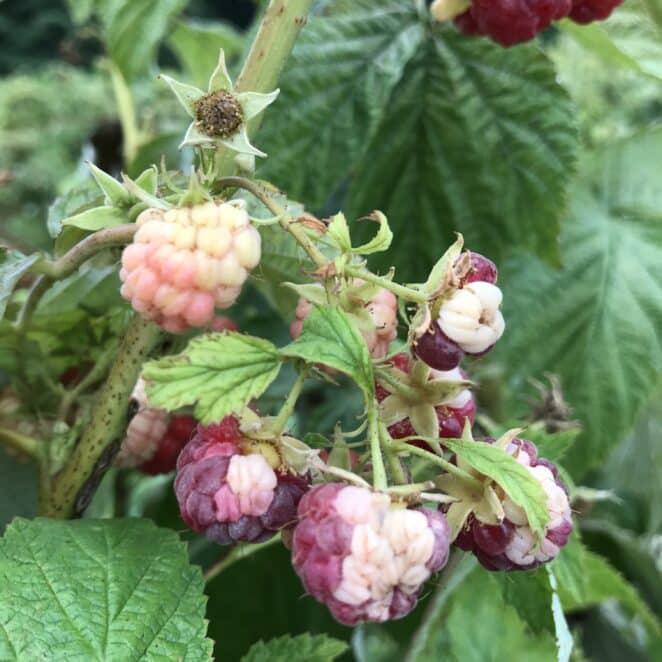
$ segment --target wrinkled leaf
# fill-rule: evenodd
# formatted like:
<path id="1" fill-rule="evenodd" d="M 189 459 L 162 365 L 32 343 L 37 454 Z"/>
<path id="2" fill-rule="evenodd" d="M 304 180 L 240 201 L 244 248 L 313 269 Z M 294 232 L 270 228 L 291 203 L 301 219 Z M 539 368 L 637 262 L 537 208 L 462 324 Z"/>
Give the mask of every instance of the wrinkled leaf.
<path id="1" fill-rule="evenodd" d="M 294 637 L 288 635 L 265 642 L 261 641 L 253 645 L 246 655 L 242 657 L 241 662 L 291 662 L 295 660 L 306 660 L 306 662 L 331 662 L 344 653 L 348 647 L 347 643 L 324 635 L 317 635 L 304 634 Z"/>

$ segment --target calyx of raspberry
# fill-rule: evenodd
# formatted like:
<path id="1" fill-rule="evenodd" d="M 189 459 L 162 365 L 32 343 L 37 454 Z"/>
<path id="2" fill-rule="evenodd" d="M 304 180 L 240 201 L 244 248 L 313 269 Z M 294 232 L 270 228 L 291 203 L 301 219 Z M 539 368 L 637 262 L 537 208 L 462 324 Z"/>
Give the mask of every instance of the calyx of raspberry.
<path id="1" fill-rule="evenodd" d="M 296 506 L 309 485 L 309 477 L 298 474 L 285 464 L 276 445 L 247 438 L 241 432 L 239 420 L 231 415 L 218 423 L 207 426 L 199 425 L 195 435 L 180 454 L 177 464 L 177 475 L 174 486 L 182 517 L 190 527 L 220 544 L 229 544 L 233 542 L 260 542 L 269 538 L 282 528 L 293 524 L 296 518 Z"/>
<path id="2" fill-rule="evenodd" d="M 123 250 L 120 277 L 123 283 L 121 293 L 142 316 L 154 321 L 170 332 L 177 333 L 192 327 L 204 326 L 212 322 L 216 308 L 225 309 L 235 302 L 251 270 L 258 265 L 261 255 L 261 239 L 241 203 L 208 202 L 198 205 L 165 210 L 153 208 L 142 212 L 136 222 L 138 229 L 131 244 Z"/>
<path id="3" fill-rule="evenodd" d="M 431 574 L 441 569 L 447 562 L 449 550 L 449 529 L 443 514 L 427 508 L 407 509 L 398 504 L 393 504 L 387 495 L 362 487 L 348 486 L 341 483 L 328 483 L 314 488 L 303 497 L 298 508 L 299 522 L 295 528 L 293 540 L 293 565 L 309 594 L 328 607 L 335 618 L 342 623 L 352 626 L 362 621 L 380 622 L 403 617 L 415 607 L 420 590 Z"/>
<path id="4" fill-rule="evenodd" d="M 470 388 L 472 384 L 458 367 L 450 371 L 439 371 L 431 369 L 421 361 L 414 360 L 407 354 L 399 354 L 391 361 L 391 365 L 380 368 L 376 392 L 380 405 L 380 419 L 388 426 L 390 435 L 395 439 L 417 435 L 435 437 L 457 438 L 461 436 L 466 420 L 472 423 L 475 411 L 475 404 Z"/>
<path id="5" fill-rule="evenodd" d="M 221 50 L 216 68 L 212 74 L 206 92 L 189 85 L 185 85 L 166 75 L 160 76 L 169 86 L 181 104 L 193 120 L 189 126 L 182 145 L 196 145 L 201 147 L 215 148 L 219 142 L 226 147 L 242 155 L 257 156 L 267 156 L 250 143 L 247 132 L 247 122 L 259 114 L 277 98 L 279 89 L 267 94 L 247 91 L 234 93 L 231 79 L 227 71 L 223 49 Z"/>
<path id="6" fill-rule="evenodd" d="M 532 442 L 515 437 L 518 431 L 513 431 L 496 441 L 488 438 L 482 442 L 498 445 L 528 471 L 539 483 L 546 497 L 546 505 L 549 517 L 542 537 L 538 537 L 530 525 L 525 510 L 518 505 L 497 485 L 484 480 L 484 492 L 479 494 L 461 485 L 451 476 L 445 476 L 438 480 L 439 487 L 460 500 L 445 508 L 456 546 L 462 549 L 473 552 L 484 567 L 490 570 L 524 570 L 534 568 L 553 559 L 567 542 L 573 529 L 567 487 L 558 477 L 558 472 L 554 463 L 538 456 L 536 447 Z M 472 471 L 457 457 L 457 465 L 467 471 Z"/>
<path id="7" fill-rule="evenodd" d="M 397 337 L 397 300 L 394 294 L 387 290 L 357 278 L 352 280 L 347 287 L 339 288 L 338 297 L 340 305 L 356 324 L 364 338 L 371 356 L 376 359 L 386 357 L 390 343 Z M 296 318 L 290 326 L 290 335 L 294 340 L 299 336 L 303 328 L 304 321 L 311 311 L 314 303 L 322 304 L 326 302 L 326 294 L 321 284 L 317 283 L 311 285 L 291 287 L 302 294 L 296 308 Z"/>

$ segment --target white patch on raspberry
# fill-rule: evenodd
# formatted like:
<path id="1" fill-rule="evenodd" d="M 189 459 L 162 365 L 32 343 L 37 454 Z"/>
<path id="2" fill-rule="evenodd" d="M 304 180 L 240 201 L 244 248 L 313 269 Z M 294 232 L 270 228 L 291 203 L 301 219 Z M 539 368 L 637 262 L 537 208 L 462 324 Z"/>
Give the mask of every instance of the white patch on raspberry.
<path id="1" fill-rule="evenodd" d="M 133 468 L 139 466 L 153 457 L 168 427 L 169 416 L 166 411 L 152 408 L 143 408 L 131 420 L 128 425 L 125 438 L 115 459 L 115 465 L 124 468 Z"/>
<path id="2" fill-rule="evenodd" d="M 458 290 L 446 301 L 442 305 L 439 312 L 438 323 L 446 336 L 457 343 L 466 352 L 472 354 L 480 353 L 486 350 L 496 343 L 503 333 L 505 326 L 503 317 L 499 309 L 502 299 L 502 292 L 495 284 L 479 281 L 470 283 Z"/>
<path id="3" fill-rule="evenodd" d="M 461 381 L 465 381 L 465 375 L 463 375 L 461 369 L 458 367 L 449 371 L 445 371 L 430 369 L 430 377 L 431 381 L 444 381 L 448 382 Z M 474 397 L 469 389 L 464 389 L 451 399 L 446 400 L 436 404 L 442 404 L 450 408 L 459 409 L 468 404 Z"/>
<path id="4" fill-rule="evenodd" d="M 395 588 L 407 594 L 416 593 L 431 574 L 426 565 L 434 553 L 435 539 L 425 516 L 417 511 L 391 508 L 388 498 L 364 488 L 347 487 L 339 492 L 334 502 L 335 509 L 345 520 L 354 525 L 350 554 L 343 559 L 342 572 L 342 581 L 334 593 L 334 598 L 352 606 L 365 605 L 366 613 L 371 620 L 383 621 L 388 619 Z"/>
<path id="5" fill-rule="evenodd" d="M 277 485 L 277 478 L 275 473 L 264 457 L 258 454 L 235 455 L 231 458 L 227 472 L 226 481 L 231 490 L 237 497 L 243 514 L 257 516 L 263 515 L 268 509 L 273 499 L 275 489 Z"/>

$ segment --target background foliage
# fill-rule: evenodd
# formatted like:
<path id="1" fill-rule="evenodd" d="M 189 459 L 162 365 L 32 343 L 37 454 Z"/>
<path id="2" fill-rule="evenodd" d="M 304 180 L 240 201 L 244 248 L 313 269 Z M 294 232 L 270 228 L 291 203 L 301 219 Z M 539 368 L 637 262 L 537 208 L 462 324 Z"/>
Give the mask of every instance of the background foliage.
<path id="1" fill-rule="evenodd" d="M 551 566 L 559 587 L 555 596 L 545 570 L 516 577 L 491 576 L 465 562 L 462 584 L 432 593 L 406 621 L 351 631 L 334 623 L 323 608 L 302 595 L 285 550 L 274 546 L 236 564 L 207 585 L 206 617 L 218 660 L 286 660 L 307 649 L 308 659 L 415 660 L 555 659 L 564 630 L 550 607 L 557 598 L 568 617 L 576 660 L 659 660 L 662 552 L 661 446 L 662 204 L 660 157 L 662 150 L 662 11 L 658 0 L 628 0 L 608 22 L 580 28 L 565 23 L 536 43 L 505 50 L 488 42 L 459 36 L 452 27 L 430 29 L 407 0 L 329 0 L 319 3 L 284 73 L 281 93 L 257 140 L 271 156 L 258 171 L 315 214 L 328 214 L 342 208 L 353 218 L 380 207 L 388 216 L 397 238 L 389 258 L 404 278 L 420 280 L 456 230 L 464 232 L 469 246 L 499 260 L 508 329 L 497 352 L 471 366 L 484 414 L 479 424 L 488 432 L 515 420 L 539 421 L 540 444 L 556 453 L 574 486 L 581 534 Z M 90 0 L 67 3 L 4 3 L 0 27 L 4 47 L 0 56 L 0 237 L 9 247 L 52 248 L 48 229 L 95 195 L 82 162 L 91 158 L 110 172 L 136 174 L 166 153 L 170 167 L 187 165 L 190 154 L 176 152 L 185 121 L 155 77 L 157 68 L 174 70 L 189 83 L 201 85 L 220 46 L 235 66 L 246 45 L 254 3 Z M 157 633 L 147 659 L 205 659 L 202 583 L 172 531 L 182 529 L 168 481 L 109 472 L 87 513 L 92 517 L 145 516 L 158 524 L 103 519 L 50 529 L 48 522 L 16 520 L 0 545 L 4 578 L 28 562 L 56 580 L 55 595 L 42 614 L 77 622 L 101 652 L 116 645 L 110 629 L 67 610 L 87 598 L 90 587 L 72 580 L 66 565 L 71 554 L 110 592 L 101 612 L 111 616 L 142 566 L 169 576 L 146 575 L 144 606 L 160 583 L 189 582 L 191 597 L 159 595 L 160 608 L 172 610 L 165 648 L 159 650 Z M 126 308 L 117 296 L 114 258 L 90 264 L 42 301 L 27 352 L 7 325 L 1 324 L 0 381 L 33 396 L 26 407 L 38 428 L 54 417 L 55 396 L 49 389 L 64 369 L 103 355 L 125 323 Z M 292 295 L 264 283 L 260 274 L 300 281 L 291 243 L 273 238 L 252 287 L 235 308 L 241 328 L 281 345 L 292 314 Z M 337 419 L 352 420 L 360 395 L 318 386 L 308 389 L 298 413 L 300 431 L 330 432 Z M 2 520 L 35 515 L 35 481 L 26 464 L 1 453 Z M 115 67 L 133 95 L 138 132 L 135 152 L 128 162 L 121 146 L 127 119 L 118 115 L 109 67 Z M 24 633 L 40 624 L 18 620 L 2 636 L 8 660 L 37 655 Z M 218 548 L 186 533 L 190 562 L 207 567 L 219 556 Z M 572 414 L 548 397 L 542 402 L 530 379 L 542 382 L 556 374 Z M 30 557 L 21 537 L 49 536 L 49 558 Z M 292 376 L 284 372 L 262 400 L 266 412 L 286 391 Z M 6 390 L 0 402 L 0 421 L 10 420 L 18 412 Z M 77 641 L 77 634 L 67 625 L 54 646 Z M 559 433 L 569 418 L 582 428 L 578 436 Z M 3 581 L 5 606 L 18 598 Z M 286 634 L 307 638 L 257 644 Z M 18 350 L 31 358 L 19 373 Z"/>

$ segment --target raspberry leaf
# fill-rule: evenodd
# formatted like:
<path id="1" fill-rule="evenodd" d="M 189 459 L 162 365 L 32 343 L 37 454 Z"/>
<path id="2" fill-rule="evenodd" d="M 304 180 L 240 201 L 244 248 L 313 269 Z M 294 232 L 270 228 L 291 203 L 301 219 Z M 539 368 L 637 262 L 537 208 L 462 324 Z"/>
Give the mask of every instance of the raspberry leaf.
<path id="1" fill-rule="evenodd" d="M 9 300 L 18 282 L 25 273 L 37 262 L 41 259 L 39 254 L 24 255 L 18 251 L 0 247 L 0 319 L 3 317 Z"/>
<path id="2" fill-rule="evenodd" d="M 306 662 L 330 662 L 344 653 L 349 646 L 346 642 L 323 635 L 311 635 L 306 633 L 295 637 L 287 635 L 265 642 L 261 641 L 253 645 L 246 655 L 241 658 L 241 662 L 290 662 L 294 660 L 306 660 Z"/>
<path id="3" fill-rule="evenodd" d="M 147 391 L 150 404 L 170 410 L 197 403 L 195 410 L 196 418 L 206 424 L 218 421 L 228 414 L 240 412 L 252 399 L 260 396 L 277 377 L 281 364 L 277 348 L 266 340 L 236 333 L 225 333 L 202 336 L 191 341 L 185 351 L 178 355 L 167 357 L 148 363 L 142 373 L 147 383 Z"/>
<path id="4" fill-rule="evenodd" d="M 501 487 L 512 500 L 512 501 L 525 510 L 531 529 L 540 537 L 544 536 L 545 527 L 550 518 L 546 505 L 547 499 L 544 491 L 540 484 L 525 467 L 520 464 L 511 456 L 495 445 L 466 441 L 444 439 L 442 443 L 452 451 L 467 464 L 480 473 L 490 478 Z"/>
<path id="5" fill-rule="evenodd" d="M 130 199 L 128 192 L 120 182 L 110 175 L 99 168 L 94 164 L 90 162 L 88 166 L 94 179 L 106 197 L 106 204 L 112 206 L 119 206 L 129 203 Z"/>
<path id="6" fill-rule="evenodd" d="M 377 252 L 382 252 L 389 249 L 393 240 L 393 235 L 386 216 L 382 213 L 378 211 L 374 211 L 370 216 L 366 217 L 366 220 L 371 220 L 379 223 L 379 229 L 373 238 L 367 242 L 353 249 L 356 254 L 363 255 L 368 255 Z"/>
<path id="7" fill-rule="evenodd" d="M 150 521 L 137 519 L 61 521 L 16 519 L 7 529 L 0 543 L 0 560 L 3 570 L 3 580 L 0 584 L 0 658 L 5 659 L 81 659 L 182 659 L 211 660 L 212 641 L 206 639 L 205 604 L 202 576 L 198 568 L 189 565 L 187 550 L 173 531 L 158 528 Z"/>
<path id="8" fill-rule="evenodd" d="M 350 376 L 370 399 L 374 396 L 374 380 L 371 360 L 364 340 L 346 313 L 339 308 L 331 306 L 323 307 L 316 306 L 304 322 L 302 333 L 298 339 L 281 350 L 284 356 L 301 358 L 313 364 L 320 363 L 340 371 Z"/>
<path id="9" fill-rule="evenodd" d="M 84 230 L 94 232 L 103 229 L 117 226 L 128 222 L 128 218 L 125 213 L 115 207 L 105 205 L 87 210 L 63 220 L 61 225 L 75 227 Z"/>

